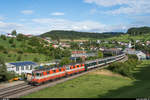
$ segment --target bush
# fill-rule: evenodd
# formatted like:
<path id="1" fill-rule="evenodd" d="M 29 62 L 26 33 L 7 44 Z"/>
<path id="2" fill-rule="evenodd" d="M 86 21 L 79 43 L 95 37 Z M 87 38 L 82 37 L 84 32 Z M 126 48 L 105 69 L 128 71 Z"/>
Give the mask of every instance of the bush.
<path id="1" fill-rule="evenodd" d="M 3 52 L 3 53 L 8 54 L 8 51 L 6 50 L 4 51 Z"/>
<path id="2" fill-rule="evenodd" d="M 23 51 L 20 50 L 16 53 L 20 54 L 23 54 Z"/>
<path id="3" fill-rule="evenodd" d="M 9 54 L 8 53 L 8 57 L 11 57 L 13 55 Z"/>
<path id="4" fill-rule="evenodd" d="M 130 65 L 127 63 L 126 63 L 117 62 L 112 64 L 107 68 L 110 70 L 116 73 L 118 73 L 124 76 L 132 77 L 130 76 L 132 76 L 130 72 Z"/>
<path id="5" fill-rule="evenodd" d="M 0 51 L 4 51 L 5 49 L 5 47 L 1 45 L 0 46 Z"/>
<path id="6" fill-rule="evenodd" d="M 39 62 L 39 58 L 36 57 L 32 60 L 35 62 Z"/>
<path id="7" fill-rule="evenodd" d="M 10 40 L 9 38 L 9 42 L 11 45 L 14 41 L 14 39 L 12 37 Z"/>
<path id="8" fill-rule="evenodd" d="M 20 54 L 17 59 L 17 61 L 21 61 L 22 57 Z"/>
<path id="9" fill-rule="evenodd" d="M 7 40 L 6 36 L 5 35 L 1 35 L 1 37 L 3 40 Z"/>
<path id="10" fill-rule="evenodd" d="M 136 55 L 128 55 L 128 61 L 124 62 L 125 63 L 119 62 L 118 62 L 111 64 L 109 64 L 111 65 L 107 68 L 112 71 L 120 74 L 124 76 L 128 76 L 128 77 L 132 78 L 132 69 L 133 71 L 136 66 L 137 65 L 141 63 L 142 62 L 138 61 L 138 59 Z"/>
<path id="11" fill-rule="evenodd" d="M 11 47 L 16 48 L 16 44 L 12 44 Z"/>

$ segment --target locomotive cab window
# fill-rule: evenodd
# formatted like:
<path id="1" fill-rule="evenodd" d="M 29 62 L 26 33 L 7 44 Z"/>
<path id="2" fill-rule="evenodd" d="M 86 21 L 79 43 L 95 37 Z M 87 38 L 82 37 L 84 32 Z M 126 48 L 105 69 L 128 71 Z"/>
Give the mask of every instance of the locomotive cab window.
<path id="1" fill-rule="evenodd" d="M 47 74 L 50 74 L 49 70 L 48 72 L 47 70 Z"/>
<path id="2" fill-rule="evenodd" d="M 71 67 L 66 67 L 66 70 L 69 70 L 70 68 Z"/>

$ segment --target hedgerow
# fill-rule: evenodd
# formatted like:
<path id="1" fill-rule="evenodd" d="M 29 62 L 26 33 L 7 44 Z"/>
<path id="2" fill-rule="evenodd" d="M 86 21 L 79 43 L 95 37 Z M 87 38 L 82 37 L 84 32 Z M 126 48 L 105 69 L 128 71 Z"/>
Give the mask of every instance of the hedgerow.
<path id="1" fill-rule="evenodd" d="M 133 70 L 136 66 L 137 65 L 141 63 L 142 62 L 137 60 L 139 59 L 135 56 L 137 55 L 128 55 L 128 60 L 127 61 L 123 63 L 124 62 L 116 62 L 109 65 L 108 69 L 116 73 L 118 73 L 124 76 L 131 77 L 132 78 L 133 77 L 132 72 Z"/>

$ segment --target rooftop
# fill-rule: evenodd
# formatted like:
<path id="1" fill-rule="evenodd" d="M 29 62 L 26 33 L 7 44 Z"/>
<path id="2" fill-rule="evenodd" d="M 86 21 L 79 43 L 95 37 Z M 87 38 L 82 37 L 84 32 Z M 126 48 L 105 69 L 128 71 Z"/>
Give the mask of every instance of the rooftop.
<path id="1" fill-rule="evenodd" d="M 24 61 L 26 62 L 22 62 L 10 63 L 9 64 L 17 66 L 21 66 L 30 65 L 38 65 L 36 63 L 29 61 Z"/>

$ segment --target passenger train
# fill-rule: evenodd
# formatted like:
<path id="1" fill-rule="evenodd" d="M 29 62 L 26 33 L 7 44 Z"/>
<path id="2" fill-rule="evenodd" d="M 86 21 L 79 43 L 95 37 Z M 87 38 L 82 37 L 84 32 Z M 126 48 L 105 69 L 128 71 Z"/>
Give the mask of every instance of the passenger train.
<path id="1" fill-rule="evenodd" d="M 75 74 L 85 71 L 98 67 L 100 67 L 104 65 L 106 65 L 113 62 L 123 59 L 125 56 L 124 52 L 123 54 L 115 56 L 109 57 L 103 59 L 99 59 L 88 61 L 82 63 L 78 63 L 71 65 L 66 65 L 61 67 L 57 67 L 49 68 L 50 69 L 37 70 L 33 71 L 31 76 L 27 77 L 27 80 L 29 84 L 34 85 L 40 85 L 46 82 L 50 81 L 64 77 L 65 77 Z"/>

